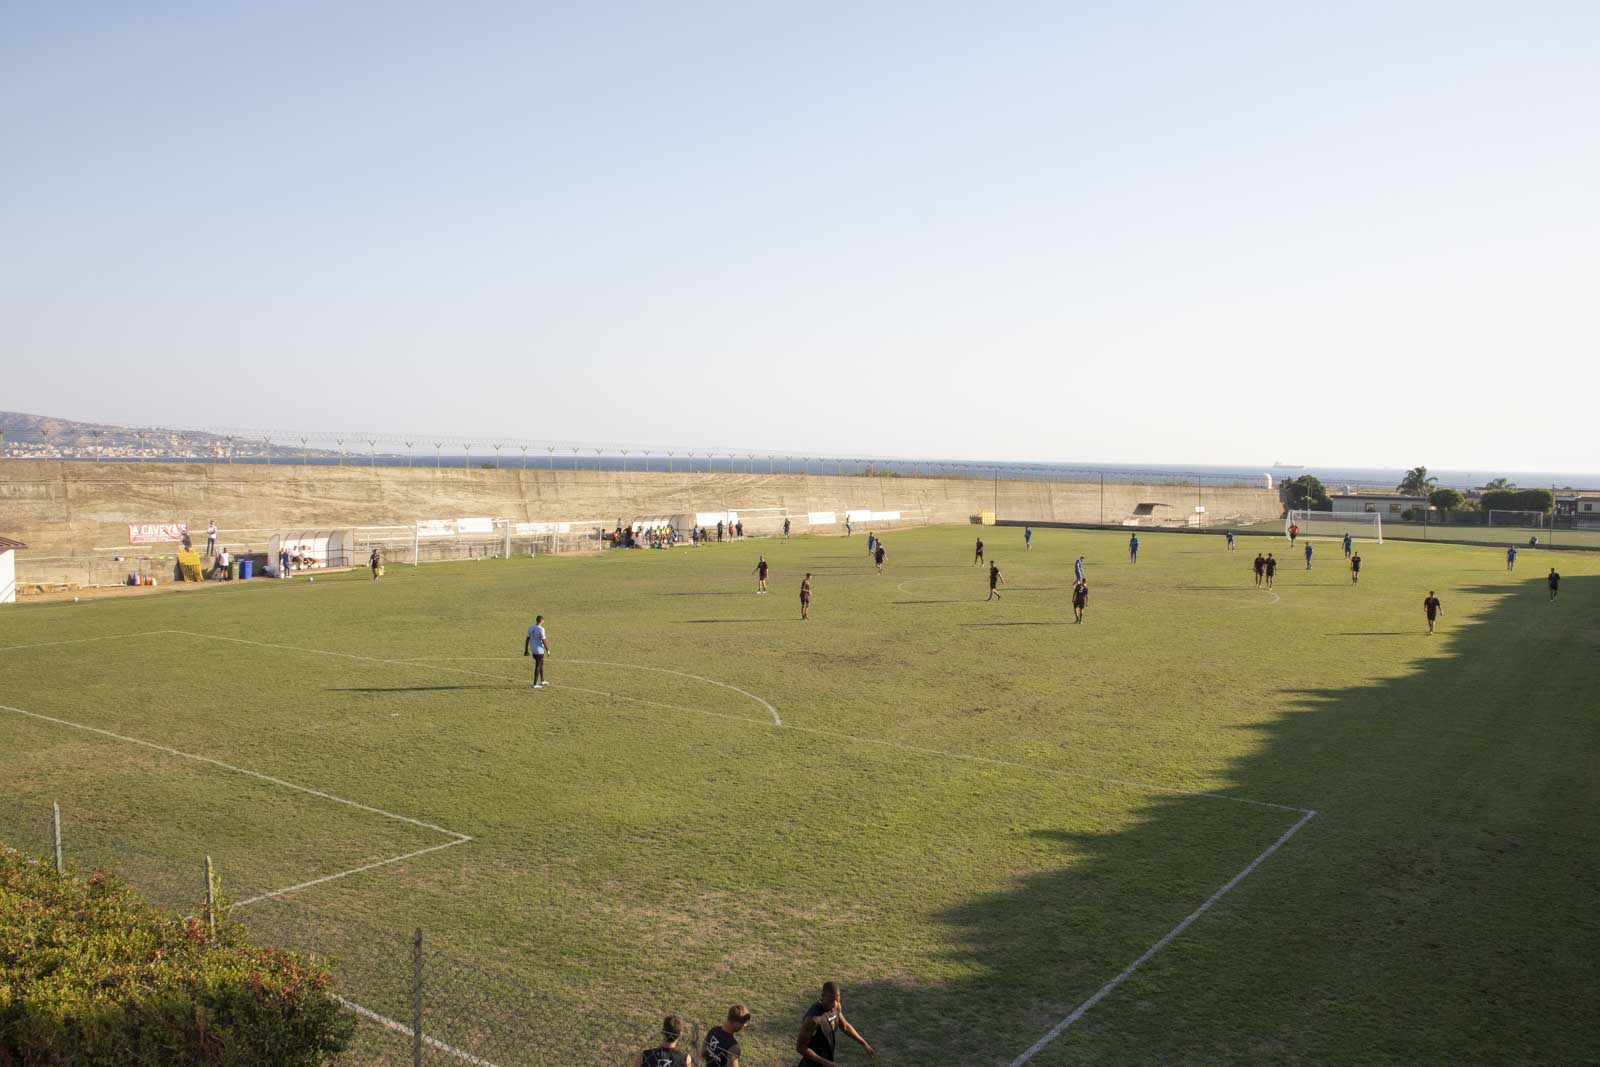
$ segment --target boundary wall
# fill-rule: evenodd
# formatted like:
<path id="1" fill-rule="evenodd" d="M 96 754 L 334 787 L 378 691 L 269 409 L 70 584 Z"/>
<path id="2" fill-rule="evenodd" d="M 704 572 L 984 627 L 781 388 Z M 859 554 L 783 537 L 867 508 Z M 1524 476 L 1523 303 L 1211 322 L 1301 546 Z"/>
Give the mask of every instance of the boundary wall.
<path id="1" fill-rule="evenodd" d="M 479 516 L 525 523 L 572 523 L 575 538 L 561 548 L 599 547 L 599 531 L 639 519 L 727 511 L 760 514 L 759 534 L 788 514 L 796 534 L 842 534 L 847 512 L 898 516 L 854 523 L 863 530 L 974 522 L 981 513 L 1032 520 L 1153 526 L 1238 525 L 1279 521 L 1285 512 L 1277 491 L 1260 488 L 947 478 L 446 468 L 345 467 L 0 460 L 0 533 L 31 545 L 17 556 L 18 586 L 90 584 L 135 568 L 111 558 L 172 555 L 175 544 L 129 545 L 129 524 L 186 523 L 197 546 L 203 546 L 208 520 L 219 526 L 219 545 L 238 551 L 261 551 L 272 531 L 412 526 L 419 520 Z"/>

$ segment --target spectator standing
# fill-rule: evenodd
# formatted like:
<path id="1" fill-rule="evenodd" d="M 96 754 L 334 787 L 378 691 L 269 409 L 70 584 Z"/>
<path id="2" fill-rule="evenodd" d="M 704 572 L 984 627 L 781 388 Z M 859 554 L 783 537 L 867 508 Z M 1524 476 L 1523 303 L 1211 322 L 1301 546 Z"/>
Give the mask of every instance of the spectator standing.
<path id="1" fill-rule="evenodd" d="M 206 555 L 215 555 L 216 547 L 216 540 L 218 529 L 214 520 L 209 520 L 207 528 L 207 536 Z"/>

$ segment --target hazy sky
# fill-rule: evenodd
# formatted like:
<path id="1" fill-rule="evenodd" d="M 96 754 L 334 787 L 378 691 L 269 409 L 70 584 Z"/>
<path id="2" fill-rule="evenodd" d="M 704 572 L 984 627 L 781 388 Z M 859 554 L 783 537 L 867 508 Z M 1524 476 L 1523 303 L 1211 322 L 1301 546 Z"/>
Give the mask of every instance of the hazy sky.
<path id="1" fill-rule="evenodd" d="M 0 14 L 0 409 L 118 422 L 361 429 L 980 458 L 1185 463 L 1272 462 L 1592 471 L 1600 468 L 1596 316 L 1600 297 L 1600 3 L 918 4 L 18 4 Z"/>

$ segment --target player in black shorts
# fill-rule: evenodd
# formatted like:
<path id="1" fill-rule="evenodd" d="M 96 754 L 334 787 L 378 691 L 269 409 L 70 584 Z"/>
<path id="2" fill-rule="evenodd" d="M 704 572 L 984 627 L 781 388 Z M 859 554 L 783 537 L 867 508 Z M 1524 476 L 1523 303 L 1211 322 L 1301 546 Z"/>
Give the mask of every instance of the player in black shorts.
<path id="1" fill-rule="evenodd" d="M 769 568 L 769 564 L 765 561 L 764 556 L 758 556 L 758 563 L 753 573 L 758 576 L 758 585 L 757 594 L 760 595 L 767 592 L 767 580 Z"/>
<path id="2" fill-rule="evenodd" d="M 991 562 L 989 572 L 989 600 L 1003 598 L 998 591 L 997 586 L 1003 583 L 1003 578 L 997 564 Z"/>
<path id="3" fill-rule="evenodd" d="M 1553 567 L 1549 573 L 1547 580 L 1551 600 L 1556 599 L 1558 593 L 1560 578 L 1559 574 Z"/>
<path id="4" fill-rule="evenodd" d="M 743 1004 L 735 1004 L 729 1009 L 726 1021 L 708 1031 L 703 1043 L 702 1054 L 706 1067 L 740 1067 L 740 1046 L 736 1036 L 750 1021 L 751 1013 Z"/>
<path id="5" fill-rule="evenodd" d="M 1075 622 L 1082 624 L 1088 597 L 1088 588 L 1086 582 L 1080 579 L 1074 584 L 1072 596 L 1072 605 L 1075 617 Z"/>
<path id="6" fill-rule="evenodd" d="M 639 1054 L 635 1062 L 635 1067 L 692 1067 L 692 1058 L 688 1052 L 677 1047 L 677 1042 L 682 1036 L 684 1028 L 683 1020 L 678 1015 L 669 1015 L 664 1019 L 662 1027 L 663 1042 L 655 1047 L 643 1050 Z"/>
<path id="7" fill-rule="evenodd" d="M 881 540 L 876 543 L 874 558 L 877 572 L 881 574 L 886 553 Z"/>
<path id="8" fill-rule="evenodd" d="M 1437 618 L 1442 612 L 1442 603 L 1431 589 L 1424 603 L 1424 607 L 1429 635 L 1434 634 Z"/>
<path id="9" fill-rule="evenodd" d="M 803 1018 L 795 1049 L 800 1053 L 799 1067 L 811 1067 L 815 1065 L 830 1067 L 834 1064 L 837 1032 L 841 1030 L 861 1045 L 869 1058 L 876 1059 L 875 1053 L 870 1045 L 842 1015 L 842 997 L 836 983 L 830 981 L 823 984 L 819 1000 L 808 1009 Z"/>
<path id="10" fill-rule="evenodd" d="M 984 562 L 984 544 L 981 537 L 976 539 L 974 565 Z"/>
<path id="11" fill-rule="evenodd" d="M 1265 573 L 1265 557 L 1259 552 L 1253 563 L 1253 568 L 1255 579 L 1255 585 L 1259 588 L 1263 585 Z"/>
<path id="12" fill-rule="evenodd" d="M 1264 563 L 1265 579 L 1265 588 L 1271 590 L 1274 583 L 1275 572 L 1277 568 L 1277 562 L 1272 553 L 1269 552 Z"/>
<path id="13" fill-rule="evenodd" d="M 1351 556 L 1350 561 L 1352 580 L 1352 584 L 1358 584 L 1361 565 L 1361 558 L 1358 552 Z"/>
<path id="14" fill-rule="evenodd" d="M 801 621 L 808 621 L 809 615 L 809 607 L 811 600 L 811 572 L 806 572 L 800 590 Z"/>

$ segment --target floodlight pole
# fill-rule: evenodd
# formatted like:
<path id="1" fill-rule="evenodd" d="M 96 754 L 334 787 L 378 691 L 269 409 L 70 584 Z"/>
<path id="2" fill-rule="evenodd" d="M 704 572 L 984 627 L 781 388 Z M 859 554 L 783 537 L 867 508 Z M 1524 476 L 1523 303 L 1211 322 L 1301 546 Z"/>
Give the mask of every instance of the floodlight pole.
<path id="1" fill-rule="evenodd" d="M 528 445 L 520 445 L 519 447 L 522 453 L 522 467 L 525 471 L 527 468 L 527 457 Z"/>

